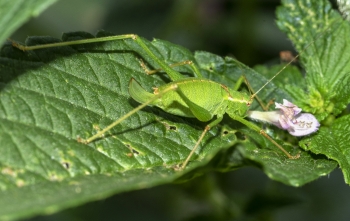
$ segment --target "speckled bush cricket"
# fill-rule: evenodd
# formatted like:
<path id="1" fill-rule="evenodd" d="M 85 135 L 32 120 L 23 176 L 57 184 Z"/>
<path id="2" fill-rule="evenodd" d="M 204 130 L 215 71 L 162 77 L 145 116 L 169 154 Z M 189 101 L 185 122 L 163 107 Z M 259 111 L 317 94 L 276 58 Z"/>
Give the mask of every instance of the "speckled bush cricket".
<path id="1" fill-rule="evenodd" d="M 227 86 L 204 78 L 196 64 L 191 61 L 184 61 L 177 64 L 169 65 L 155 55 L 145 43 L 143 39 L 133 34 L 127 35 L 122 35 L 64 42 L 32 46 L 25 46 L 15 43 L 12 44 L 23 51 L 54 47 L 100 42 L 131 39 L 137 43 L 144 51 L 148 56 L 152 58 L 169 77 L 171 82 L 154 89 L 154 93 L 150 93 L 143 89 L 141 85 L 132 78 L 129 84 L 129 93 L 132 98 L 141 104 L 96 134 L 86 139 L 79 138 L 78 141 L 85 144 L 90 143 L 103 136 L 106 132 L 143 108 L 147 106 L 156 106 L 168 113 L 184 117 L 195 118 L 203 122 L 209 122 L 186 159 L 181 165 L 181 169 L 185 168 L 208 131 L 222 121 L 224 114 L 227 113 L 232 119 L 240 122 L 265 137 L 278 148 L 290 159 L 294 159 L 299 158 L 299 154 L 294 156 L 289 153 L 263 130 L 255 124 L 245 119 L 247 116 L 251 118 L 270 122 L 269 118 L 273 118 L 272 123 L 296 136 L 303 136 L 314 132 L 318 129 L 319 124 L 312 114 L 300 114 L 301 109 L 288 101 L 284 101 L 283 105 L 276 103 L 276 107 L 281 111 L 267 112 L 263 112 L 249 111 L 249 107 L 260 91 L 268 84 L 291 63 L 299 56 L 296 56 L 269 80 L 258 90 L 254 93 L 244 76 L 239 78 L 232 89 Z M 171 67 L 177 65 L 189 65 L 192 69 L 195 77 L 186 77 Z M 251 95 L 238 91 L 241 85 L 244 81 L 253 94 Z"/>

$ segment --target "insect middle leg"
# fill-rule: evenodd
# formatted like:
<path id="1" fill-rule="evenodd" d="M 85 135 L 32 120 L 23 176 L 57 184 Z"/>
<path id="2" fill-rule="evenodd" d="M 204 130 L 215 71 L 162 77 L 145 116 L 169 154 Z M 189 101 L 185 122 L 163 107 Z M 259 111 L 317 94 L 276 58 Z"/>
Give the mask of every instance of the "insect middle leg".
<path id="1" fill-rule="evenodd" d="M 181 170 L 185 169 L 192 156 L 196 150 L 199 146 L 201 142 L 206 134 L 211 128 L 215 126 L 222 121 L 223 117 L 219 117 L 213 121 L 206 126 L 200 137 L 197 141 L 195 145 L 188 156 L 187 156 L 186 160 L 182 163 L 181 168 Z"/>

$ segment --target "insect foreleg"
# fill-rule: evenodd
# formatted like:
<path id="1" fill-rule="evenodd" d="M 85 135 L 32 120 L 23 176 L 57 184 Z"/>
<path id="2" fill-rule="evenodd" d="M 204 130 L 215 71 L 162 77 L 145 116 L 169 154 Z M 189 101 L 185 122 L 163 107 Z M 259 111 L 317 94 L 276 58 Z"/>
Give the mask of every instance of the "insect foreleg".
<path id="1" fill-rule="evenodd" d="M 222 121 L 223 117 L 219 117 L 207 125 L 202 133 L 200 137 L 193 148 L 188 156 L 184 162 L 181 167 L 181 170 L 185 168 L 194 153 L 198 147 L 200 143 L 203 139 L 205 135 L 211 128 L 215 126 Z"/>
<path id="2" fill-rule="evenodd" d="M 300 156 L 300 154 L 298 154 L 294 156 L 289 153 L 280 145 L 269 136 L 266 132 L 256 125 L 255 124 L 250 122 L 239 116 L 235 115 L 236 116 L 230 115 L 231 118 L 240 122 L 259 133 L 268 139 L 277 147 L 290 159 L 298 159 Z"/>
<path id="3" fill-rule="evenodd" d="M 251 94 L 255 94 L 254 90 L 251 86 L 247 78 L 243 75 L 242 74 L 235 84 L 233 89 L 236 90 L 238 90 L 243 83 L 245 83 L 249 90 Z M 268 111 L 268 109 L 270 105 L 271 102 L 267 103 L 269 104 L 264 104 L 264 102 L 256 95 L 254 96 L 264 111 Z M 247 105 L 250 105 L 253 99 L 251 97 L 249 104 Z"/>

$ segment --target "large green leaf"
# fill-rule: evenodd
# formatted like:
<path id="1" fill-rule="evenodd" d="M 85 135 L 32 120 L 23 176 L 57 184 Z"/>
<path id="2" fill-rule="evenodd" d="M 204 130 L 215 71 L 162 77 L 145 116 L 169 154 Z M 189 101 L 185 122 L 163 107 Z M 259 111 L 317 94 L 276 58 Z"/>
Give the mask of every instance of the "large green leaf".
<path id="1" fill-rule="evenodd" d="M 306 72 L 306 83 L 304 87 L 289 85 L 287 86 L 294 99 L 305 111 L 315 113 L 320 120 L 328 118 L 325 122 L 329 123 L 336 116 L 342 112 L 350 101 L 350 96 L 346 96 L 350 93 L 350 61 L 350 41 L 348 37 L 350 34 L 350 24 L 341 17 L 337 12 L 333 10 L 329 2 L 324 0 L 321 1 L 311 0 L 298 1 L 294 0 L 283 0 L 284 7 L 279 7 L 277 11 L 277 15 L 279 19 L 277 23 L 280 29 L 286 32 L 298 50 L 301 54 L 301 60 Z"/>
<path id="2" fill-rule="evenodd" d="M 25 22 L 32 17 L 36 16 L 40 13 L 50 5 L 57 0 L 17 0 L 13 1 L 5 0 L 0 0 L 0 25 L 1 29 L 0 36 L 0 45 L 2 45 L 5 40 L 18 28 Z"/>
<path id="3" fill-rule="evenodd" d="M 306 84 L 287 85 L 285 90 L 289 91 L 295 102 L 301 104 L 304 110 L 315 113 L 325 126 L 331 126 L 328 128 L 322 128 L 320 132 L 314 136 L 304 140 L 300 143 L 304 148 L 318 154 L 323 154 L 332 159 L 336 160 L 340 165 L 347 183 L 349 183 L 350 168 L 347 157 L 347 153 L 350 148 L 348 140 L 349 129 L 347 116 L 337 119 L 341 113 L 347 114 L 345 109 L 350 101 L 350 62 L 350 52 L 349 43 L 350 27 L 349 22 L 345 20 L 337 13 L 331 9 L 331 5 L 326 1 L 284 1 L 286 7 L 280 8 L 277 13 L 280 20 L 278 22 L 280 28 L 285 31 L 301 53 L 301 60 L 306 72 Z M 304 19 L 300 20 L 301 15 Z M 317 15 L 314 9 L 317 9 Z M 288 10 L 290 13 L 284 13 Z"/>
<path id="4" fill-rule="evenodd" d="M 102 128 L 138 105 L 129 98 L 127 85 L 132 76 L 148 88 L 165 83 L 157 76 L 147 76 L 140 65 L 140 61 L 130 47 L 122 42 L 114 42 L 108 45 L 114 48 L 111 52 L 107 45 L 90 45 L 89 51 L 78 52 L 71 47 L 24 53 L 17 50 L 8 45 L 3 48 L 0 69 L 1 82 L 0 141 L 2 145 L 0 158 L 1 170 L 0 180 L 2 205 L 0 212 L 1 218 L 10 218 L 39 213 L 50 212 L 90 200 L 104 197 L 117 192 L 148 187 L 172 181 L 182 175 L 172 167 L 183 161 L 198 138 L 204 125 L 197 125 L 197 121 L 190 123 L 179 117 L 172 116 L 153 108 L 148 108 L 136 114 L 111 131 L 111 135 L 88 146 L 77 142 L 78 135 L 84 138 L 95 133 L 97 127 Z M 209 156 L 231 140 L 218 138 L 211 141 L 200 157 Z M 177 48 L 171 45 L 156 41 L 160 48 L 173 49 L 173 55 L 183 57 L 182 52 L 192 55 L 184 49 L 174 52 Z M 206 137 L 205 142 L 218 133 L 218 130 L 214 130 Z M 128 51 L 116 51 L 115 48 L 130 48 Z"/>
<path id="5" fill-rule="evenodd" d="M 198 138 L 205 125 L 195 120 L 174 116 L 154 108 L 146 108 L 129 118 L 113 129 L 103 138 L 86 146 L 76 141 L 77 137 L 85 138 L 92 135 L 138 105 L 128 95 L 128 83 L 132 76 L 147 89 L 167 83 L 168 79 L 163 73 L 148 77 L 141 67 L 139 53 L 151 68 L 159 67 L 130 40 L 22 52 L 9 45 L 3 48 L 2 53 L 0 74 L 2 82 L 1 99 L 1 118 L 0 136 L 2 147 L 0 159 L 3 173 L 1 177 L 2 199 L 6 199 L 7 210 L 3 210 L 2 216 L 16 217 L 11 205 L 21 205 L 23 214 L 33 214 L 39 212 L 51 212 L 68 206 L 103 197 L 113 193 L 169 182 L 179 177 L 181 173 L 174 170 L 174 166 L 183 162 Z M 226 118 L 228 125 L 223 131 L 213 128 L 203 141 L 204 146 L 196 157 L 202 164 L 190 164 L 190 166 L 199 166 L 211 159 L 217 151 L 237 142 L 236 130 L 255 139 L 253 143 L 249 143 L 249 151 L 233 147 L 220 162 L 221 169 L 236 168 L 247 164 L 244 159 L 249 158 L 264 169 L 270 177 L 290 185 L 301 185 L 329 172 L 336 166 L 334 162 L 322 159 L 317 159 L 304 152 L 301 160 L 288 160 L 275 146 L 244 126 Z M 168 63 L 173 63 L 185 60 L 196 60 L 205 77 L 232 85 L 242 72 L 246 74 L 253 88 L 259 88 L 267 79 L 231 58 L 222 59 L 218 56 L 204 52 L 199 52 L 194 56 L 185 49 L 163 41 L 157 40 L 146 44 L 160 57 Z M 281 99 L 287 95 L 270 83 L 259 97 L 265 101 L 273 98 Z M 31 198 L 34 194 L 38 197 L 29 203 L 21 204 L 23 198 L 13 198 L 9 200 L 5 197 L 19 190 L 18 194 L 26 193 L 24 197 Z M 27 44 L 44 43 L 53 40 L 48 38 L 29 38 Z M 64 39 L 75 39 L 89 36 L 85 33 L 65 34 Z M 321 165 L 307 175 L 303 174 L 308 165 Z M 79 184 L 88 179 L 90 183 L 87 190 Z M 191 74 L 189 67 L 178 67 L 185 73 Z M 231 156 L 238 156 L 233 161 Z M 266 163 L 272 160 L 277 163 Z M 100 181 L 104 183 L 102 189 Z M 151 179 L 149 173 L 154 175 Z M 29 189 L 33 191 L 23 191 Z"/>

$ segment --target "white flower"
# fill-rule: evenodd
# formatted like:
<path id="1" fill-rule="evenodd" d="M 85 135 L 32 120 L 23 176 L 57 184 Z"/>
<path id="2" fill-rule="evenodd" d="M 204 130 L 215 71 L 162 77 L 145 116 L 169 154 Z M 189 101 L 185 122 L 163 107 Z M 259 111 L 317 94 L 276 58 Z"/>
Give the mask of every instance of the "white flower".
<path id="1" fill-rule="evenodd" d="M 296 136 L 303 136 L 308 135 L 317 131 L 320 125 L 320 124 L 317 120 L 314 115 L 307 113 L 301 113 L 302 109 L 285 99 L 283 99 L 283 104 L 275 102 L 276 108 L 280 110 L 266 112 L 256 111 L 248 111 L 248 117 L 252 119 L 269 123 L 274 125 L 280 128 L 288 131 L 291 135 Z"/>

